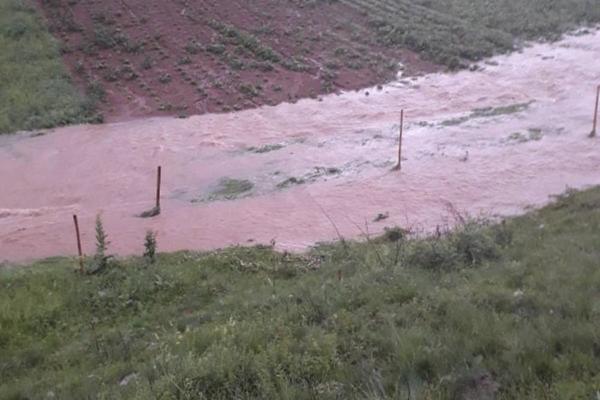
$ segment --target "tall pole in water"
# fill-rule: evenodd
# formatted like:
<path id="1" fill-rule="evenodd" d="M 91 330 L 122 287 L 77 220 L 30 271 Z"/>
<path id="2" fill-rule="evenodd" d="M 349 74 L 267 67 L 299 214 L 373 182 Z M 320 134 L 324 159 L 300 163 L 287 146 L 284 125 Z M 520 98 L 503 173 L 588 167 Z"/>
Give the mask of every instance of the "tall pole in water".
<path id="1" fill-rule="evenodd" d="M 400 116 L 399 137 L 398 154 L 398 160 L 397 165 L 392 169 L 397 170 L 401 170 L 402 154 L 402 147 L 403 131 L 403 127 L 404 111 L 402 108 Z"/>
<path id="2" fill-rule="evenodd" d="M 156 209 L 160 209 L 160 202 L 161 182 L 161 166 L 158 166 L 157 171 L 157 180 L 156 199 Z"/>
<path id="3" fill-rule="evenodd" d="M 597 124 L 598 116 L 598 112 L 600 96 L 600 85 L 598 85 L 597 89 L 595 105 L 593 123 L 593 128 L 589 136 L 591 137 L 595 137 L 596 133 Z"/>

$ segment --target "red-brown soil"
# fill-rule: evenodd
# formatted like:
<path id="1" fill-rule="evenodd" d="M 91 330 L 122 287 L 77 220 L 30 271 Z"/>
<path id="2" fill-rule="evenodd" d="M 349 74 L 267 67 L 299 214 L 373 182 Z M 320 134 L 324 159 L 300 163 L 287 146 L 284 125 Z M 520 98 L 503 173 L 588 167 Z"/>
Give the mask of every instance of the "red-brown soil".
<path id="1" fill-rule="evenodd" d="M 337 91 L 361 88 L 385 82 L 395 77 L 401 62 L 406 75 L 437 70 L 437 66 L 422 60 L 413 52 L 380 46 L 368 25 L 368 18 L 355 9 L 337 2 L 293 0 L 212 0 L 208 1 L 178 0 L 37 0 L 53 33 L 61 40 L 64 58 L 76 82 L 84 89 L 94 87 L 94 96 L 105 97 L 98 105 L 106 118 L 113 121 L 151 115 L 188 115 L 215 112 L 224 112 L 280 103 Z"/>

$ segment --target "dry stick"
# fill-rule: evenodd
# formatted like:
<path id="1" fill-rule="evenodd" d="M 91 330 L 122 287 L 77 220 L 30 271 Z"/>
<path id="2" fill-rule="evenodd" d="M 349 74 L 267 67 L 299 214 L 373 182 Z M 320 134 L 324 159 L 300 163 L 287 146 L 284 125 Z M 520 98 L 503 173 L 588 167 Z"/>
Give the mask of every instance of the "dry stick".
<path id="1" fill-rule="evenodd" d="M 397 165 L 392 169 L 396 170 L 401 170 L 402 152 L 402 144 L 403 128 L 404 110 L 401 110 L 400 118 L 399 135 L 398 157 L 398 161 Z"/>
<path id="2" fill-rule="evenodd" d="M 345 251 L 347 252 L 348 248 L 347 244 L 344 238 L 341 234 L 337 226 L 333 220 L 320 204 L 313 198 L 312 198 L 314 202 L 329 221 L 333 227 Z"/>
<path id="3" fill-rule="evenodd" d="M 366 220 L 365 221 L 365 227 L 366 231 L 363 231 L 359 225 L 354 222 L 350 220 L 350 221 L 361 233 L 366 239 L 368 244 L 374 251 L 381 266 L 385 268 L 385 263 L 384 263 L 380 253 L 374 244 L 372 243 L 368 228 L 368 224 Z"/>
<path id="4" fill-rule="evenodd" d="M 77 243 L 80 271 L 82 273 L 84 272 L 83 259 L 82 248 L 79 228 L 77 215 L 73 215 L 73 218 L 75 227 Z"/>
<path id="5" fill-rule="evenodd" d="M 597 90 L 595 105 L 594 115 L 593 124 L 593 128 L 589 136 L 591 137 L 595 137 L 596 133 L 598 114 L 599 103 L 600 97 L 600 85 L 598 85 Z"/>
<path id="6" fill-rule="evenodd" d="M 161 166 L 158 166 L 157 171 L 157 181 L 156 200 L 156 209 L 160 209 L 160 201 L 161 181 Z"/>

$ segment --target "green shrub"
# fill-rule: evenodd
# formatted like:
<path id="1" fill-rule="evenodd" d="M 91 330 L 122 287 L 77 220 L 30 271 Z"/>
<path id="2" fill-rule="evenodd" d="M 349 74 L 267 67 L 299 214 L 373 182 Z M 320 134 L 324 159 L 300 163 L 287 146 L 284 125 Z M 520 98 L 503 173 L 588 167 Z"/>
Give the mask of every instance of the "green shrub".
<path id="1" fill-rule="evenodd" d="M 145 237 L 144 246 L 144 252 L 143 257 L 148 263 L 153 264 L 156 260 L 156 252 L 157 248 L 156 233 L 150 230 L 148 230 Z"/>
<path id="2" fill-rule="evenodd" d="M 493 234 L 484 223 L 476 221 L 468 221 L 456 231 L 452 235 L 452 240 L 456 250 L 457 256 L 461 263 L 468 265 L 478 265 L 485 261 L 494 259 L 499 256 L 499 247 Z"/>
<path id="3" fill-rule="evenodd" d="M 96 215 L 95 228 L 96 250 L 90 264 L 87 269 L 89 273 L 96 273 L 101 272 L 106 269 L 111 258 L 106 252 L 109 244 L 108 237 L 104 229 L 102 219 L 100 214 Z"/>
<path id="4" fill-rule="evenodd" d="M 438 271 L 447 271 L 452 269 L 456 266 L 460 259 L 459 255 L 456 248 L 451 241 L 442 239 L 431 238 L 420 241 L 412 242 L 406 257 L 406 264 L 412 267 L 425 268 L 423 269 Z"/>

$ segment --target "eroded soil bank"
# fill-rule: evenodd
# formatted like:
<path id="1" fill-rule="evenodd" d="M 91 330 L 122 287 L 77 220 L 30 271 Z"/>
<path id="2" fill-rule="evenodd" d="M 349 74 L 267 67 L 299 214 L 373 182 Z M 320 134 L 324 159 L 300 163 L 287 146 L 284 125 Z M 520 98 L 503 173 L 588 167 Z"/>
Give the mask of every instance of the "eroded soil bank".
<path id="1" fill-rule="evenodd" d="M 344 237 L 357 237 L 368 229 L 372 234 L 394 224 L 420 231 L 451 222 L 452 209 L 472 214 L 509 215 L 546 203 L 551 195 L 561 193 L 566 188 L 600 184 L 600 140 L 588 138 L 596 86 L 600 81 L 600 32 L 570 37 L 558 43 L 534 45 L 517 54 L 497 57 L 481 65 L 481 71 L 429 75 L 416 79 L 402 80 L 384 87 L 288 104 L 228 114 L 196 116 L 187 119 L 155 118 L 97 126 L 73 126 L 36 135 L 24 134 L 0 137 L 0 167 L 4 183 L 0 195 L 0 259 L 15 261 L 76 253 L 71 214 L 79 214 L 85 251 L 89 254 L 94 249 L 93 220 L 101 211 L 111 242 L 111 251 L 121 254 L 140 253 L 146 229 L 157 230 L 160 250 L 209 249 L 231 245 L 276 242 L 279 247 L 299 251 L 318 241 L 336 239 L 336 228 Z M 153 206 L 155 166 L 163 165 L 162 215 L 144 220 L 135 215 Z M 403 171 L 390 172 L 395 161 L 399 112 L 404 107 L 406 114 Z M 388 217 L 373 223 L 379 213 Z"/>

